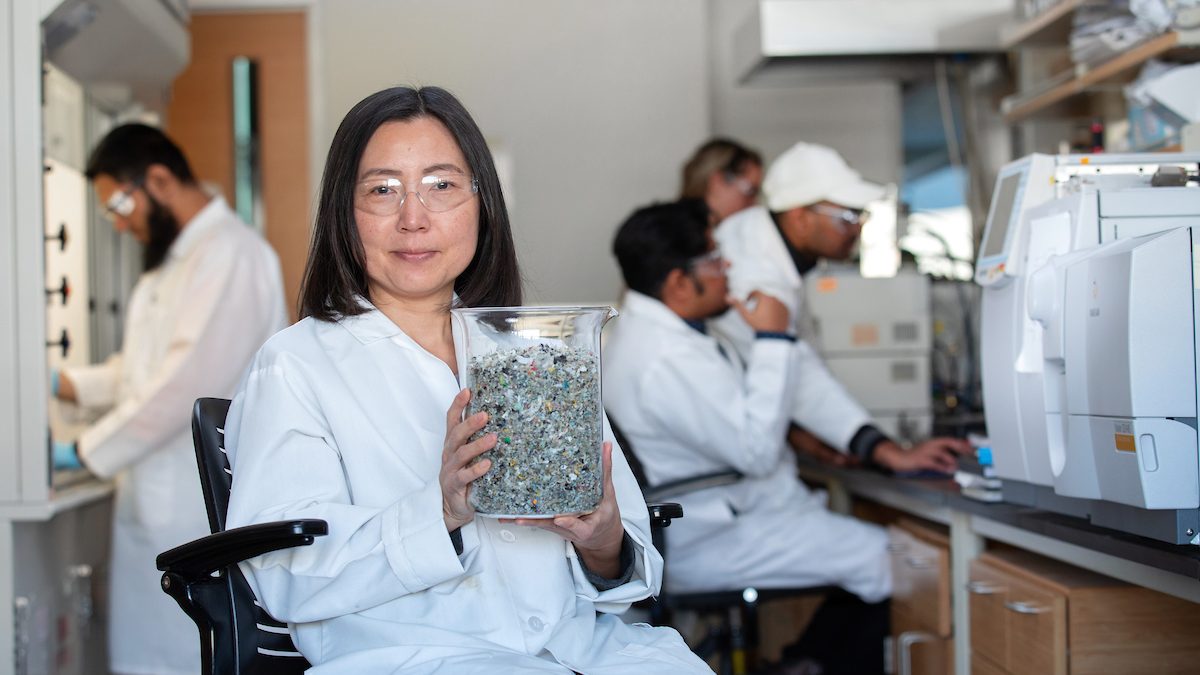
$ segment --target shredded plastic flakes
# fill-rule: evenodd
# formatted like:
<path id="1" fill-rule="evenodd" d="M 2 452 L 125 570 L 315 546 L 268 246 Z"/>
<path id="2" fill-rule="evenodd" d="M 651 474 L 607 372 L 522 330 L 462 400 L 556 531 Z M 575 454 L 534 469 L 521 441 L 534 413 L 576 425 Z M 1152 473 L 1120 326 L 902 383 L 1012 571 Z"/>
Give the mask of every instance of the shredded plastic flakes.
<path id="1" fill-rule="evenodd" d="M 469 413 L 487 412 L 490 420 L 478 436 L 495 432 L 500 440 L 496 447 L 480 456 L 493 461 L 487 473 L 474 482 L 470 499 L 478 512 L 495 515 L 537 517 L 592 512 L 602 497 L 602 426 L 598 356 L 586 349 L 577 347 L 537 344 L 517 349 L 505 349 L 470 358 L 472 396 Z"/>

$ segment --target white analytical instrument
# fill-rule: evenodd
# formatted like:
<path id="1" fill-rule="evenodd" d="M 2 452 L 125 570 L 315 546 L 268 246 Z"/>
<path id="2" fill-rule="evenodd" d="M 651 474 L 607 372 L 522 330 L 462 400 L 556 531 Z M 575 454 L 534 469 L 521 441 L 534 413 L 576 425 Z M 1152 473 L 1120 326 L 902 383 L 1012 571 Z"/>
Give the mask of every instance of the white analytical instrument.
<path id="1" fill-rule="evenodd" d="M 930 378 L 931 344 L 931 295 L 929 277 L 904 267 L 892 278 L 863 278 L 856 266 L 828 265 L 814 270 L 805 279 L 806 304 L 811 321 L 813 346 L 820 352 L 830 371 L 865 408 L 882 431 L 899 440 L 915 442 L 929 437 L 933 420 Z"/>
<path id="2" fill-rule="evenodd" d="M 982 292 L 981 346 L 984 404 L 995 467 L 1007 500 L 1092 518 L 1093 522 L 1176 543 L 1200 543 L 1200 468 L 1197 433 L 1197 312 L 1196 243 L 1200 221 L 1199 155 L 1157 154 L 1149 155 L 1033 155 L 1007 165 L 999 174 L 975 273 Z"/>

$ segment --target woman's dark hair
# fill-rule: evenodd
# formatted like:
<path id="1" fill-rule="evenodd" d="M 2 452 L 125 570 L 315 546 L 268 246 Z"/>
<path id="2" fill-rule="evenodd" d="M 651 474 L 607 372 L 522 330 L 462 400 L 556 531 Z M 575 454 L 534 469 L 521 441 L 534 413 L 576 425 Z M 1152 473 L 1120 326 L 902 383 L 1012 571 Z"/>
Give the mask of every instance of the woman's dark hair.
<path id="1" fill-rule="evenodd" d="M 711 244 L 709 233 L 709 210 L 702 199 L 684 199 L 673 203 L 657 204 L 638 209 L 621 225 L 615 237 L 612 250 L 618 261 L 626 285 L 634 291 L 660 299 L 662 286 L 670 272 L 675 269 L 686 269 L 689 261 L 708 252 Z"/>
<path id="2" fill-rule="evenodd" d="M 164 166 L 181 182 L 189 184 L 196 182 L 193 173 L 183 153 L 177 145 L 159 129 L 148 125 L 134 123 L 118 126 L 109 131 L 93 150 L 87 163 L 85 174 L 88 180 L 93 180 L 101 174 L 110 176 L 119 181 L 131 181 L 143 179 L 150 165 L 157 164 Z"/>
<path id="3" fill-rule="evenodd" d="M 735 141 L 725 138 L 714 138 L 701 145 L 693 154 L 685 164 L 682 173 L 681 198 L 704 198 L 710 176 L 720 171 L 726 178 L 731 180 L 745 170 L 749 165 L 762 166 L 763 162 L 759 153 Z"/>
<path id="4" fill-rule="evenodd" d="M 372 94 L 355 105 L 344 117 L 333 139 L 324 170 L 309 254 L 300 293 L 300 316 L 332 321 L 368 311 L 358 303 L 357 296 L 368 297 L 365 256 L 355 219 L 354 194 L 359 163 L 367 145 L 376 130 L 386 122 L 430 118 L 440 121 L 455 139 L 479 188 L 480 210 L 477 248 L 472 261 L 454 283 L 460 306 L 509 306 L 521 304 L 521 280 L 508 216 L 494 162 L 482 133 L 463 105 L 449 92 L 439 87 L 394 87 Z"/>

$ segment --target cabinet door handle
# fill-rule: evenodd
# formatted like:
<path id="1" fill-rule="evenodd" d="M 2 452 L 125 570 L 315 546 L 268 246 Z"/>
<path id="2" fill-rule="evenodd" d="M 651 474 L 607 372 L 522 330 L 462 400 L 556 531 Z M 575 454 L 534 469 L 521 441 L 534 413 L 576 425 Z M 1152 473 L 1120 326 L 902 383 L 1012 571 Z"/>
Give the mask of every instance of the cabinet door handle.
<path id="1" fill-rule="evenodd" d="M 905 563 L 910 567 L 914 569 L 925 569 L 933 567 L 935 563 L 932 558 L 919 556 L 909 556 L 905 558 Z"/>
<path id="2" fill-rule="evenodd" d="M 1031 603 L 1022 601 L 1011 601 L 1005 603 L 1005 607 L 1012 611 L 1022 614 L 1026 614 L 1033 615 L 1051 612 L 1051 608 L 1035 605 Z"/>
<path id="3" fill-rule="evenodd" d="M 966 586 L 969 593 L 977 595 L 991 595 L 998 594 L 1004 591 L 1003 587 L 979 581 L 971 581 Z"/>
<path id="4" fill-rule="evenodd" d="M 936 640 L 935 636 L 927 632 L 915 631 L 909 631 L 900 634 L 898 638 L 898 650 L 900 659 L 899 670 L 899 675 L 912 675 L 911 651 L 912 645 L 924 642 L 930 642 Z"/>
<path id="5" fill-rule="evenodd" d="M 906 543 L 898 542 L 889 542 L 886 547 L 886 550 L 890 553 L 898 553 L 906 551 L 908 549 L 908 545 Z"/>

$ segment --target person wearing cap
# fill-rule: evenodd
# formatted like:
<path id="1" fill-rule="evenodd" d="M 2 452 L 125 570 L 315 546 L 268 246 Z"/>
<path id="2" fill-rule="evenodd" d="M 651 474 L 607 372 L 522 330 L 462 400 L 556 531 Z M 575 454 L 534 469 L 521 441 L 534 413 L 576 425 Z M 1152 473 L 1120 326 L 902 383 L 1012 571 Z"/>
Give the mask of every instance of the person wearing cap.
<path id="1" fill-rule="evenodd" d="M 803 361 L 792 419 L 818 442 L 855 460 L 900 472 L 928 470 L 951 473 L 956 469 L 956 455 L 971 451 L 965 439 L 931 438 L 905 450 L 873 425 L 868 413 L 833 376 L 810 343 L 811 331 L 804 303 L 804 275 L 822 259 L 843 260 L 850 257 L 867 216 L 867 205 L 885 196 L 885 187 L 868 181 L 846 163 L 838 152 L 826 146 L 799 142 L 783 153 L 768 169 L 762 186 L 766 205 L 747 208 L 722 221 L 714 234 L 722 253 L 730 263 L 729 279 L 730 293 L 744 299 L 754 290 L 780 298 L 787 306 L 791 320 L 790 332 L 800 338 L 797 348 Z M 719 320 L 719 329 L 744 353 L 752 347 L 753 333 L 732 313 Z"/>
<path id="2" fill-rule="evenodd" d="M 680 198 L 703 199 L 717 223 L 736 213 L 754 205 L 758 199 L 763 179 L 763 162 L 759 153 L 733 140 L 725 138 L 713 138 L 699 146 L 683 167 Z"/>
<path id="3" fill-rule="evenodd" d="M 883 640 L 888 631 L 888 599 L 892 586 L 886 536 L 880 527 L 826 510 L 822 495 L 809 490 L 798 477 L 796 456 L 786 445 L 785 436 L 800 378 L 796 339 L 786 331 L 790 319 L 782 301 L 756 291 L 746 303 L 729 297 L 726 281 L 729 268 L 712 241 L 709 211 L 699 199 L 638 208 L 619 228 L 612 247 L 627 287 L 618 321 L 606 342 L 603 365 L 604 403 L 614 429 L 623 431 L 622 449 L 639 460 L 649 487 L 733 471 L 742 475 L 735 481 L 673 495 L 687 516 L 673 524 L 666 538 L 667 584 L 671 592 L 694 593 L 750 588 L 841 587 L 826 598 L 804 635 L 790 651 L 789 668 L 808 660 L 819 662 L 824 673 L 883 673 Z M 740 354 L 713 326 L 720 316 L 735 315 L 754 332 L 752 350 Z"/>

